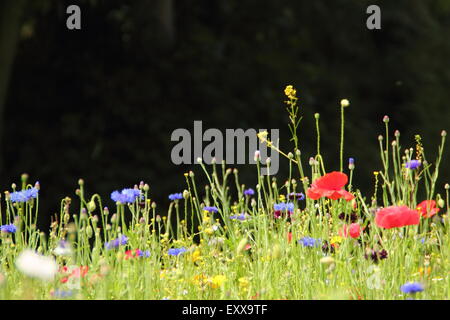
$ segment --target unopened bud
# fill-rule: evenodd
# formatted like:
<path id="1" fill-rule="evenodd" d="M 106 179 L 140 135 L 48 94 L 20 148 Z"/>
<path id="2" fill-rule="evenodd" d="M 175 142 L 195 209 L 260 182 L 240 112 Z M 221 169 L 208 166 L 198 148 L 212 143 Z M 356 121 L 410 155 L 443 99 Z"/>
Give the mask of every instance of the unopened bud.
<path id="1" fill-rule="evenodd" d="M 94 200 L 91 200 L 91 201 L 87 203 L 87 209 L 89 212 L 93 212 L 96 208 L 96 205 Z"/>
<path id="2" fill-rule="evenodd" d="M 347 107 L 351 104 L 350 103 L 348 99 L 342 99 L 340 103 L 341 105 L 341 107 Z"/>
<path id="3" fill-rule="evenodd" d="M 91 226 L 89 224 L 86 229 L 86 234 L 88 238 L 91 238 L 93 234 L 93 230 Z"/>
<path id="4" fill-rule="evenodd" d="M 260 160 L 260 151 L 258 150 L 256 150 L 254 154 L 254 161 L 256 162 Z"/>

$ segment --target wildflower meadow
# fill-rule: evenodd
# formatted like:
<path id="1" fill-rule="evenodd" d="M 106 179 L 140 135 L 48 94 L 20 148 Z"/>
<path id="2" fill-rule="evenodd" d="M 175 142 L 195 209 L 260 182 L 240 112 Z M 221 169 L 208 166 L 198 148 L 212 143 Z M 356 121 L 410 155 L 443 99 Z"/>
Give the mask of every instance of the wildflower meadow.
<path id="1" fill-rule="evenodd" d="M 38 230 L 40 183 L 29 184 L 30 176 L 23 174 L 20 182 L 2 195 L 0 217 L 0 299 L 114 299 L 191 300 L 234 299 L 251 300 L 292 299 L 407 300 L 448 299 L 450 292 L 449 261 L 449 184 L 439 181 L 439 168 L 445 163 L 442 156 L 446 137 L 445 130 L 440 133 L 441 144 L 435 155 L 425 151 L 420 135 L 415 136 L 415 145 L 402 145 L 400 132 L 390 128 L 388 116 L 380 120 L 380 128 L 385 134 L 378 136 L 380 166 L 373 171 L 373 193 L 364 195 L 353 182 L 354 169 L 358 164 L 358 154 L 348 158 L 345 150 L 345 120 L 345 113 L 351 112 L 351 102 L 344 99 L 336 107 L 336 115 L 340 114 L 341 130 L 334 138 L 340 147 L 331 164 L 324 163 L 320 150 L 320 114 L 314 114 L 318 140 L 307 142 L 317 146 L 316 154 L 309 158 L 302 154 L 301 123 L 303 106 L 295 88 L 290 85 L 285 88 L 285 105 L 292 141 L 292 151 L 280 149 L 267 132 L 259 132 L 258 139 L 289 162 L 289 177 L 261 174 L 261 165 L 270 165 L 270 157 L 262 163 L 261 153 L 255 152 L 254 180 L 246 186 L 241 182 L 238 169 L 227 166 L 226 162 L 206 164 L 200 157 L 198 170 L 185 173 L 185 185 L 173 186 L 173 194 L 167 195 L 171 205 L 162 209 L 152 199 L 152 190 L 158 186 L 142 182 L 132 186 L 120 186 L 108 196 L 117 204 L 109 209 L 102 204 L 107 195 L 94 194 L 95 182 L 79 180 L 75 194 L 61 199 L 61 211 L 52 219 L 50 230 Z M 205 175 L 209 182 L 205 187 L 196 183 L 197 175 Z"/>

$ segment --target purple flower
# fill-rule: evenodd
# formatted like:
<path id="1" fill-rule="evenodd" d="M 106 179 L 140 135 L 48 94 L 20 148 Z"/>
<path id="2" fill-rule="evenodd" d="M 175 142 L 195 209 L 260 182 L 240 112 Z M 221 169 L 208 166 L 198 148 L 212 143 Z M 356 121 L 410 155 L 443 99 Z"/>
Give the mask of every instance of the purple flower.
<path id="1" fill-rule="evenodd" d="M 400 288 L 402 292 L 409 294 L 415 294 L 415 293 L 423 291 L 424 289 L 423 285 L 420 283 L 416 283 L 418 282 L 412 283 L 411 282 L 405 284 Z"/>
<path id="2" fill-rule="evenodd" d="M 175 194 L 171 194 L 168 196 L 169 200 L 173 201 L 182 199 L 183 197 L 182 193 L 173 193 Z"/>
<path id="3" fill-rule="evenodd" d="M 277 211 L 287 211 L 285 210 L 292 212 L 294 211 L 294 204 L 292 203 L 287 203 L 281 202 L 283 203 L 274 204 L 274 210 Z"/>
<path id="4" fill-rule="evenodd" d="M 253 196 L 255 193 L 255 191 L 251 188 L 244 190 L 244 192 L 243 192 L 245 196 Z"/>
<path id="5" fill-rule="evenodd" d="M 233 220 L 238 220 L 243 221 L 247 218 L 246 217 L 245 213 L 242 213 L 238 215 L 234 215 L 230 216 L 230 219 Z"/>
<path id="6" fill-rule="evenodd" d="M 142 251 L 138 249 L 137 251 L 137 255 L 140 257 L 142 257 L 146 258 L 150 257 L 150 252 L 149 250 L 143 251 Z"/>
<path id="7" fill-rule="evenodd" d="M 26 202 L 32 199 L 37 197 L 38 195 L 39 190 L 36 188 L 34 187 L 32 188 L 20 191 L 17 191 L 10 194 L 10 200 L 13 202 Z"/>
<path id="8" fill-rule="evenodd" d="M 305 199 L 305 195 L 302 193 L 291 193 L 288 195 L 289 199 L 295 199 L 301 201 Z"/>
<path id="9" fill-rule="evenodd" d="M 168 250 L 168 254 L 173 256 L 177 256 L 187 251 L 186 248 L 182 247 L 180 248 L 172 248 Z"/>
<path id="10" fill-rule="evenodd" d="M 119 191 L 115 191 L 111 193 L 111 199 L 116 202 L 119 202 L 123 204 L 128 203 L 133 203 L 140 195 L 140 190 L 136 189 L 129 188 L 127 189 L 123 189 L 120 193 Z"/>
<path id="11" fill-rule="evenodd" d="M 316 239 L 311 237 L 304 237 L 297 241 L 305 247 L 315 247 L 320 245 L 321 241 L 320 239 Z"/>
<path id="12" fill-rule="evenodd" d="M 109 250 L 110 249 L 119 247 L 121 245 L 126 245 L 128 242 L 128 237 L 127 237 L 124 235 L 122 235 L 122 236 L 116 239 L 110 241 L 106 243 L 105 244 L 105 248 Z"/>
<path id="13" fill-rule="evenodd" d="M 218 208 L 214 206 L 206 206 L 202 208 L 204 209 L 202 210 L 210 212 L 211 213 L 216 213 L 218 212 Z"/>
<path id="14" fill-rule="evenodd" d="M 407 168 L 413 170 L 419 168 L 421 166 L 421 162 L 418 160 L 411 160 L 409 161 L 405 164 L 406 169 Z"/>
<path id="15" fill-rule="evenodd" d="M 4 225 L 0 226 L 0 230 L 1 232 L 10 233 L 15 233 L 17 229 L 15 225 L 13 224 L 7 224 L 9 225 Z"/>
<path id="16" fill-rule="evenodd" d="M 283 203 L 274 204 L 274 215 L 276 219 L 280 218 L 283 214 L 287 212 L 289 215 L 290 217 L 293 213 L 294 209 L 294 204 L 292 203 L 287 203 L 281 202 Z"/>

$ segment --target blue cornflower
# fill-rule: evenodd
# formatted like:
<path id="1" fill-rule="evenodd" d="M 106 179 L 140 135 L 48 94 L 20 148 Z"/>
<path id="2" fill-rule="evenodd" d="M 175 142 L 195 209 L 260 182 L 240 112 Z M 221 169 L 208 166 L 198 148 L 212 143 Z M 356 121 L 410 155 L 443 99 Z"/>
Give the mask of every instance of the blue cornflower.
<path id="1" fill-rule="evenodd" d="M 253 196 L 255 193 L 255 191 L 251 188 L 244 190 L 244 192 L 243 192 L 245 196 Z"/>
<path id="2" fill-rule="evenodd" d="M 139 250 L 138 252 L 138 256 L 141 257 L 147 258 L 150 257 L 150 252 L 149 250 L 143 251 Z"/>
<path id="3" fill-rule="evenodd" d="M 405 284 L 400 288 L 402 292 L 409 294 L 415 294 L 415 293 L 423 291 L 424 289 L 423 285 L 420 283 L 416 283 L 418 282 L 412 283 L 411 282 Z"/>
<path id="4" fill-rule="evenodd" d="M 15 225 L 13 224 L 7 224 L 9 225 L 4 225 L 0 226 L 0 231 L 7 233 L 15 233 L 17 229 Z"/>
<path id="5" fill-rule="evenodd" d="M 274 210 L 277 211 L 286 211 L 286 210 L 291 212 L 294 211 L 294 204 L 292 203 L 288 203 L 280 202 L 282 203 L 274 204 Z"/>
<path id="6" fill-rule="evenodd" d="M 354 158 L 349 158 L 349 165 L 354 165 Z"/>
<path id="7" fill-rule="evenodd" d="M 38 196 L 39 189 L 38 189 L 34 187 L 32 188 L 20 191 L 17 191 L 10 194 L 10 200 L 13 202 L 26 202 Z"/>
<path id="8" fill-rule="evenodd" d="M 214 206 L 206 206 L 202 208 L 204 209 L 202 210 L 210 212 L 211 213 L 216 213 L 218 212 L 218 208 Z"/>
<path id="9" fill-rule="evenodd" d="M 187 251 L 186 248 L 182 247 L 180 248 L 172 248 L 168 250 L 168 254 L 170 255 L 177 256 Z"/>
<path id="10" fill-rule="evenodd" d="M 122 235 L 122 236 L 116 239 L 110 241 L 106 243 L 105 244 L 105 248 L 109 250 L 110 249 L 119 247 L 121 245 L 126 245 L 128 242 L 128 237 L 127 237 L 124 235 Z"/>
<path id="11" fill-rule="evenodd" d="M 123 189 L 120 193 L 119 191 L 115 191 L 111 193 L 111 199 L 116 202 L 119 202 L 123 204 L 128 203 L 133 203 L 140 195 L 140 190 L 136 189 L 129 188 L 127 189 Z"/>
<path id="12" fill-rule="evenodd" d="M 311 237 L 304 237 L 299 240 L 298 239 L 298 243 L 300 243 L 305 247 L 314 247 L 319 246 L 321 241 L 320 239 L 316 239 Z"/>
<path id="13" fill-rule="evenodd" d="M 421 166 L 421 162 L 418 160 L 411 160 L 409 161 L 405 164 L 406 169 L 407 168 L 413 170 L 419 168 Z"/>
<path id="14" fill-rule="evenodd" d="M 244 221 L 246 218 L 245 213 L 242 213 L 238 215 L 234 215 L 230 216 L 230 219 L 233 220 L 237 220 Z"/>
<path id="15" fill-rule="evenodd" d="M 169 200 L 173 201 L 182 199 L 183 197 L 182 193 L 173 193 L 175 194 L 171 194 L 168 196 Z"/>
<path id="16" fill-rule="evenodd" d="M 281 218 L 282 215 L 287 211 L 290 217 L 293 213 L 294 209 L 294 204 L 292 203 L 288 203 L 280 202 L 282 203 L 274 204 L 274 217 L 277 219 Z"/>
<path id="17" fill-rule="evenodd" d="M 305 199 L 305 195 L 302 193 L 291 193 L 288 195 L 289 199 L 295 199 L 301 201 Z"/>

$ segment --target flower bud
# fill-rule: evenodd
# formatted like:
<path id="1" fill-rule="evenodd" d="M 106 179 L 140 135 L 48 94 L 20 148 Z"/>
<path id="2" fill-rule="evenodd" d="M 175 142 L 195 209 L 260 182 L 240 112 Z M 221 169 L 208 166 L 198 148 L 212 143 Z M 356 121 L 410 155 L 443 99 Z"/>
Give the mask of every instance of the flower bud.
<path id="1" fill-rule="evenodd" d="M 258 150 L 256 150 L 254 154 L 254 161 L 256 162 L 260 160 L 260 151 Z"/>
<path id="2" fill-rule="evenodd" d="M 96 208 L 96 205 L 94 200 L 91 200 L 91 201 L 87 203 L 87 209 L 89 212 L 93 212 Z"/>
<path id="3" fill-rule="evenodd" d="M 340 103 L 341 105 L 341 107 L 347 107 L 351 104 L 350 103 L 348 99 L 342 99 Z"/>
<path id="4" fill-rule="evenodd" d="M 91 226 L 89 224 L 86 229 L 86 234 L 88 238 L 91 238 L 93 234 L 93 230 Z"/>

